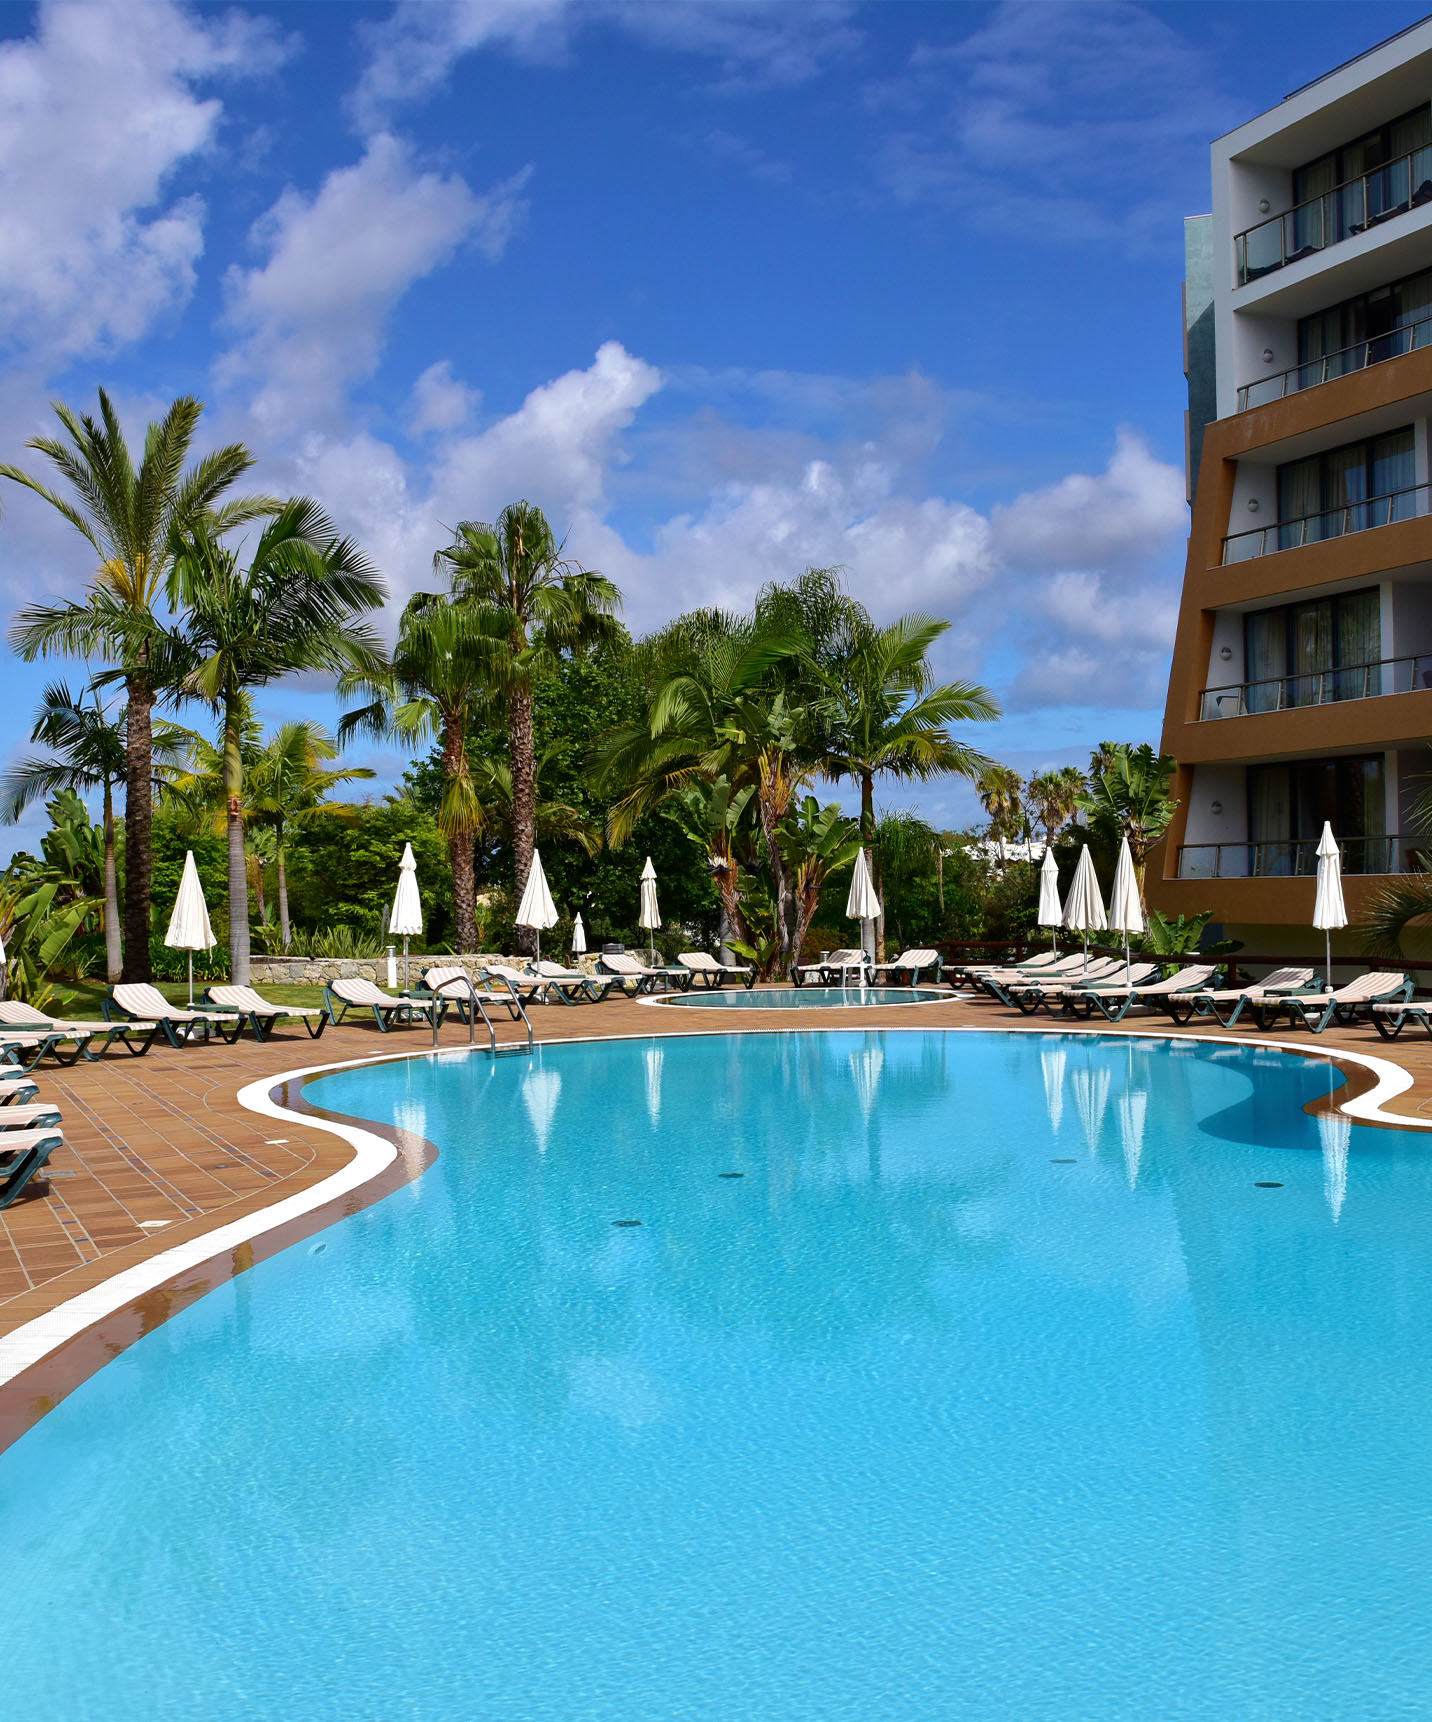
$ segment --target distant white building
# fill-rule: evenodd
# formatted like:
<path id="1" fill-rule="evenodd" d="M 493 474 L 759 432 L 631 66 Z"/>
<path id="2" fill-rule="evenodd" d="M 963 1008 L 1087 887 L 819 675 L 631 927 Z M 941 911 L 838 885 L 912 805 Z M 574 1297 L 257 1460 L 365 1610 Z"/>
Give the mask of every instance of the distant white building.
<path id="1" fill-rule="evenodd" d="M 1013 841 L 986 838 L 965 846 L 964 852 L 998 867 L 1023 862 L 1035 864 L 1042 863 L 1047 845 L 1043 840 Z"/>

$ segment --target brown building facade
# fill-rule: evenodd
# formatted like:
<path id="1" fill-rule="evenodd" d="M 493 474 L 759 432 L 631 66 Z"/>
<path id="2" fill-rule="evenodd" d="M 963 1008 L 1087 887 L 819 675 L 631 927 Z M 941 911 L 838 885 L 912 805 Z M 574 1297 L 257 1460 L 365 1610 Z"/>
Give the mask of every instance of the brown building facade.
<path id="1" fill-rule="evenodd" d="M 1191 530 L 1162 743 L 1178 760 L 1179 812 L 1147 881 L 1150 903 L 1168 912 L 1213 910 L 1216 920 L 1258 952 L 1322 948 L 1311 927 L 1317 837 L 1328 820 L 1342 847 L 1346 902 L 1353 920 L 1390 878 L 1432 864 L 1432 829 L 1418 811 L 1432 784 L 1432 492 L 1428 427 L 1432 418 L 1432 21 L 1404 32 L 1213 145 L 1214 213 L 1189 222 L 1185 313 Z M 1339 943 L 1348 955 L 1362 947 L 1351 927 Z"/>

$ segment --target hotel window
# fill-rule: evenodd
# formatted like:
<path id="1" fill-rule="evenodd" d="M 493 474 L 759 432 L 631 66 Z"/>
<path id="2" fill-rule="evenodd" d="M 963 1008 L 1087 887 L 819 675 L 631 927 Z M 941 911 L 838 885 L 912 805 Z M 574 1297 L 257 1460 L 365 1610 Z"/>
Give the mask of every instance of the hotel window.
<path id="1" fill-rule="evenodd" d="M 1415 434 L 1411 427 L 1278 467 L 1279 549 L 1285 549 L 1415 516 Z"/>
<path id="2" fill-rule="evenodd" d="M 1244 618 L 1246 681 L 1245 710 L 1257 713 L 1381 694 L 1381 671 L 1376 667 L 1381 654 L 1381 598 L 1376 587 L 1317 600 L 1249 613 Z"/>
<path id="3" fill-rule="evenodd" d="M 1292 254 L 1322 247 L 1345 238 L 1398 211 L 1432 199 L 1432 111 L 1426 104 L 1295 170 Z"/>
<path id="4" fill-rule="evenodd" d="M 1371 756 L 1253 766 L 1248 768 L 1248 809 L 1254 873 L 1277 875 L 1301 874 L 1316 871 L 1315 847 L 1326 820 L 1343 847 L 1346 870 L 1355 874 L 1387 871 L 1386 815 L 1383 756 Z"/>
<path id="5" fill-rule="evenodd" d="M 1305 388 L 1432 343 L 1432 270 L 1355 297 L 1298 322 L 1299 388 Z"/>

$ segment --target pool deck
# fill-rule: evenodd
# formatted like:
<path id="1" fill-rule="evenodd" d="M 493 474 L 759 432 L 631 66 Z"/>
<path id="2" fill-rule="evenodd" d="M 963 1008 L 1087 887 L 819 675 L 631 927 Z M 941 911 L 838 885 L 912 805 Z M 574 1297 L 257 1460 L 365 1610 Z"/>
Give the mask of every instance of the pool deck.
<path id="1" fill-rule="evenodd" d="M 63 1112 L 65 1144 L 51 1159 L 49 1189 L 0 1212 L 0 1337 L 135 1264 L 301 1192 L 351 1163 L 353 1148 L 332 1133 L 259 1115 L 240 1106 L 236 1094 L 246 1084 L 310 1066 L 423 1051 L 432 1045 L 428 1028 L 396 1029 L 388 1034 L 351 1024 L 331 1028 L 315 1043 L 296 1025 L 261 1045 L 246 1036 L 234 1047 L 194 1045 L 177 1051 L 161 1044 L 140 1060 L 120 1051 L 65 1069 L 43 1064 L 34 1074 L 43 1098 L 57 1100 Z M 1273 1033 L 1199 1022 L 1180 1029 L 1161 1016 L 1118 1024 L 1022 1017 L 990 1001 L 814 1012 L 669 1009 L 628 1000 L 609 1000 L 599 1005 L 538 1007 L 531 1012 L 537 1040 L 549 1043 L 581 1038 L 846 1027 L 1052 1028 L 1060 1031 L 1213 1036 L 1234 1043 L 1290 1042 L 1329 1054 L 1344 1049 L 1384 1059 L 1410 1074 L 1413 1086 L 1383 1105 L 1387 1113 L 1432 1120 L 1432 1040 L 1419 1030 L 1385 1044 L 1370 1027 L 1332 1028 L 1319 1038 L 1281 1025 Z M 177 1302 L 161 1288 L 136 1312 L 133 1338 L 163 1320 Z M 441 1046 L 466 1046 L 469 1031 L 454 1021 L 442 1029 Z M 280 1241 L 287 1243 L 337 1216 L 322 1209 Z M 501 1040 L 518 1042 L 521 1024 L 498 1024 Z M 345 1212 L 372 1198 L 353 1192 Z M 422 1170 L 410 1151 L 404 1176 Z M 213 1281 L 195 1280 L 195 1297 Z"/>

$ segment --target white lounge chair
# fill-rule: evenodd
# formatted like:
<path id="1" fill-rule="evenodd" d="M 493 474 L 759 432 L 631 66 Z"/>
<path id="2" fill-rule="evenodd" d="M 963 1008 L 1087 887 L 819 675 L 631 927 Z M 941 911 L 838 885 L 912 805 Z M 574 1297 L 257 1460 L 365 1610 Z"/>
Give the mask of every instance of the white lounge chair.
<path id="1" fill-rule="evenodd" d="M 205 999 L 225 1012 L 236 1012 L 252 1029 L 256 1039 L 262 1042 L 283 1019 L 289 1018 L 300 1021 L 314 1040 L 320 1037 L 329 1020 L 327 1011 L 321 1007 L 308 1007 L 275 1004 L 265 999 L 255 990 L 247 986 L 229 985 L 214 985 L 207 988 Z"/>
<path id="2" fill-rule="evenodd" d="M 942 978 L 943 964 L 938 952 L 932 948 L 911 948 L 891 962 L 873 965 L 870 970 L 871 979 L 878 983 L 881 977 L 888 976 L 899 982 L 901 975 L 908 975 L 908 980 L 902 984 L 913 986 L 920 984 L 920 977 L 923 970 L 933 968 L 933 984 L 939 985 Z"/>
<path id="3" fill-rule="evenodd" d="M 90 1022 L 57 1018 L 26 1002 L 15 1000 L 0 1001 L 0 1032 L 33 1030 L 37 1035 L 53 1037 L 54 1043 L 51 1048 L 60 1064 L 71 1065 L 81 1056 L 93 1061 L 117 1038 L 135 1057 L 145 1054 L 159 1031 L 157 1022 L 127 1020 L 118 1023 Z M 73 1050 L 64 1053 L 60 1047 L 70 1045 Z"/>
<path id="4" fill-rule="evenodd" d="M 709 989 L 725 984 L 728 979 L 742 981 L 748 990 L 754 985 L 756 975 L 753 966 L 740 964 L 726 965 L 707 953 L 693 951 L 678 954 L 677 963 L 691 971 L 691 985 L 700 980 Z"/>
<path id="5" fill-rule="evenodd" d="M 659 985 L 675 986 L 683 990 L 691 984 L 690 970 L 678 967 L 649 967 L 627 953 L 603 953 L 598 959 L 601 969 L 622 983 L 622 990 L 639 994 L 654 992 Z"/>
<path id="6" fill-rule="evenodd" d="M 1086 1018 L 1097 1008 L 1110 1022 L 1118 1022 L 1134 1007 L 1167 1008 L 1169 999 L 1191 994 L 1206 986 L 1215 972 L 1216 964 L 1187 965 L 1168 978 L 1136 986 L 1125 984 L 1097 984 L 1075 994 L 1074 1005 L 1084 1005 Z"/>
<path id="7" fill-rule="evenodd" d="M 1367 1013 L 1375 1003 L 1394 1000 L 1404 1003 L 1412 997 L 1414 986 L 1409 975 L 1389 972 L 1369 971 L 1336 990 L 1310 994 L 1285 994 L 1254 1012 L 1259 1028 L 1271 1028 L 1279 1015 L 1286 1014 L 1290 1028 L 1301 1026 L 1316 1034 L 1323 1032 L 1336 1017 L 1348 1024 Z"/>
<path id="8" fill-rule="evenodd" d="M 147 983 L 116 983 L 101 1006 L 106 1022 L 128 1018 L 135 1024 L 157 1024 L 173 1047 L 178 1048 L 187 1040 L 202 1038 L 207 1044 L 215 1031 L 227 1045 L 238 1039 L 243 1027 L 242 1019 L 236 1016 L 208 1011 L 191 1010 L 172 1005 L 155 987 Z"/>
<path id="9" fill-rule="evenodd" d="M 548 960 L 540 960 L 534 964 L 534 972 L 563 1003 L 598 1002 L 606 998 L 618 983 L 615 977 L 595 975 Z"/>
<path id="10" fill-rule="evenodd" d="M 797 987 L 810 984 L 829 985 L 848 984 L 853 971 L 857 983 L 865 972 L 867 960 L 863 951 L 857 948 L 843 948 L 829 952 L 823 960 L 814 964 L 799 965 L 792 970 L 792 980 Z"/>
<path id="11" fill-rule="evenodd" d="M 380 1030 L 386 1034 L 393 1020 L 407 1020 L 410 1024 L 420 1017 L 430 1020 L 433 1012 L 444 1010 L 441 1001 L 432 998 L 398 997 L 383 991 L 371 981 L 361 978 L 343 978 L 327 982 L 325 989 L 329 1018 L 336 1025 L 342 1021 L 349 1008 L 360 1010 L 370 1009 Z"/>
<path id="12" fill-rule="evenodd" d="M 1195 1015 L 1212 1015 L 1224 1026 L 1234 1026 L 1245 1008 L 1267 1006 L 1287 993 L 1309 991 L 1314 983 L 1314 970 L 1310 967 L 1285 966 L 1272 972 L 1261 981 L 1244 986 L 1198 991 L 1186 1006 L 1180 1001 L 1169 1008 L 1176 1022 L 1185 1023 Z"/>
<path id="13" fill-rule="evenodd" d="M 0 1137 L 0 1209 L 6 1208 L 19 1198 L 31 1181 L 43 1168 L 52 1152 L 63 1143 L 62 1133 L 57 1126 L 45 1126 L 37 1128 L 16 1131 Z"/>

